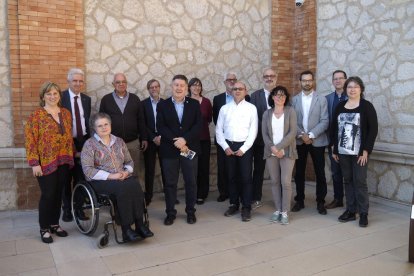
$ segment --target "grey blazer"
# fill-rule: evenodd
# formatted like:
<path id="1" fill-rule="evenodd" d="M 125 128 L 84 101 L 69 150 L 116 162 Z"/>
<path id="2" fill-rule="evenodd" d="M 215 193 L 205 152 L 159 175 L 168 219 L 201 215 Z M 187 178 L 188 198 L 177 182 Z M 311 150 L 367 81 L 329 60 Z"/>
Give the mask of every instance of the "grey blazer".
<path id="1" fill-rule="evenodd" d="M 272 120 L 273 112 L 273 108 L 268 110 L 264 112 L 262 119 L 262 133 L 264 144 L 264 159 L 271 158 L 271 147 L 274 146 L 279 149 L 284 149 L 286 158 L 297 159 L 298 157 L 296 147 L 296 143 L 295 139 L 297 131 L 297 122 L 296 113 L 293 107 L 289 106 L 284 106 L 284 131 L 283 138 L 279 144 L 274 145 L 273 141 Z"/>
<path id="2" fill-rule="evenodd" d="M 326 132 L 328 128 L 329 124 L 329 116 L 327 106 L 327 101 L 325 96 L 320 95 L 315 91 L 314 91 L 309 112 L 308 123 L 308 133 L 311 132 L 315 135 L 312 145 L 316 147 L 328 146 L 328 138 Z M 296 111 L 297 119 L 297 137 L 296 141 L 297 145 L 301 145 L 303 142 L 301 138 L 298 138 L 298 136 L 305 132 L 303 125 L 303 119 L 302 96 L 302 91 L 292 99 L 292 105 Z"/>

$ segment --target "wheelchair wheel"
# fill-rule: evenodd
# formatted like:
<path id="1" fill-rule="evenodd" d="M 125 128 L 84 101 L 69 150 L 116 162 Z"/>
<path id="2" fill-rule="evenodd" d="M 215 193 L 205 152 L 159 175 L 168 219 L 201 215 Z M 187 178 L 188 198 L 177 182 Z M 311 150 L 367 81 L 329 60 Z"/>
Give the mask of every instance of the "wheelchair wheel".
<path id="1" fill-rule="evenodd" d="M 86 235 L 93 235 L 96 230 L 98 226 L 99 220 L 99 207 L 95 193 L 93 189 L 89 183 L 85 182 L 79 182 L 74 188 L 72 195 L 72 214 L 78 229 L 80 232 Z"/>
<path id="2" fill-rule="evenodd" d="M 106 231 L 100 235 L 97 239 L 97 244 L 98 248 L 102 249 L 103 248 L 107 246 L 109 241 L 109 233 L 110 232 Z"/>

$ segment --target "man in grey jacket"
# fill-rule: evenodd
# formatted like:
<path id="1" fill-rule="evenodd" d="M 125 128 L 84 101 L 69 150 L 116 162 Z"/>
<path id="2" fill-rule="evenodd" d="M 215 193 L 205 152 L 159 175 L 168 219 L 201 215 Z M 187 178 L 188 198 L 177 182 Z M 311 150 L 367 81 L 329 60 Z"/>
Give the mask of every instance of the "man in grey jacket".
<path id="1" fill-rule="evenodd" d="M 293 98 L 292 103 L 297 115 L 297 132 L 296 139 L 298 158 L 296 161 L 296 172 L 295 176 L 296 188 L 295 205 L 291 208 L 292 212 L 297 212 L 304 208 L 305 191 L 305 173 L 308 153 L 310 153 L 313 163 L 316 179 L 316 191 L 317 211 L 322 215 L 328 214 L 324 205 L 327 188 L 326 179 L 324 170 L 325 164 L 324 156 L 325 148 L 328 144 L 328 139 L 326 132 L 329 122 L 326 98 L 314 91 L 314 74 L 310 71 L 305 71 L 300 74 L 300 80 L 302 91 Z"/>

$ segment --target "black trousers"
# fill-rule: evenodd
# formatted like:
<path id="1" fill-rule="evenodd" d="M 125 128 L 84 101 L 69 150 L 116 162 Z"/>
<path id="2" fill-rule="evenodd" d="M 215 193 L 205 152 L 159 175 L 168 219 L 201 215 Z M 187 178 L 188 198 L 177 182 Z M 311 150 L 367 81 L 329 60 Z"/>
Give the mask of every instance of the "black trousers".
<path id="1" fill-rule="evenodd" d="M 130 177 L 124 180 L 94 180 L 90 182 L 93 187 L 97 193 L 107 194 L 115 197 L 121 224 L 123 226 L 128 226 L 134 223 L 139 223 L 137 224 L 142 225 L 143 220 L 144 196 L 142 191 L 141 186 L 138 181 L 135 177 Z"/>
<path id="2" fill-rule="evenodd" d="M 296 167 L 295 181 L 296 185 L 296 192 L 295 201 L 303 202 L 305 198 L 305 175 L 307 160 L 308 153 L 310 153 L 313 163 L 314 170 L 316 177 L 316 201 L 319 203 L 324 203 L 327 192 L 327 187 L 325 173 L 324 169 L 325 165 L 325 159 L 324 157 L 325 147 L 315 147 L 312 145 L 301 144 L 303 145 L 297 145 L 298 158 L 295 163 Z"/>
<path id="3" fill-rule="evenodd" d="M 247 150 L 242 157 L 233 155 L 231 156 L 226 156 L 227 179 L 229 184 L 229 192 L 230 204 L 238 206 L 240 205 L 240 198 L 241 200 L 242 208 L 251 210 L 252 183 L 252 160 L 253 154 L 251 149 Z M 233 142 L 227 141 L 232 151 L 237 151 L 245 142 Z"/>
<path id="4" fill-rule="evenodd" d="M 39 224 L 41 229 L 46 229 L 53 225 L 58 225 L 60 216 L 62 200 L 62 193 L 63 189 L 69 180 L 69 165 L 60 165 L 56 171 L 48 175 L 37 177 L 41 192 L 39 203 Z"/>
<path id="5" fill-rule="evenodd" d="M 333 159 L 332 155 L 332 151 L 330 147 L 328 147 L 328 154 L 330 159 L 331 167 L 332 178 L 333 182 L 334 194 L 334 198 L 341 202 L 343 201 L 344 192 L 343 177 L 340 164 Z"/>
<path id="6" fill-rule="evenodd" d="M 262 195 L 262 190 L 264 174 L 265 167 L 266 163 L 266 159 L 263 159 L 264 151 L 264 145 L 259 144 L 255 143 L 252 148 L 253 148 L 253 162 L 254 166 L 253 171 L 253 181 L 252 200 L 255 201 L 261 201 Z"/>
<path id="7" fill-rule="evenodd" d="M 145 198 L 146 202 L 150 202 L 151 201 L 153 196 L 154 180 L 155 173 L 156 157 L 158 154 L 159 163 L 161 168 L 161 172 L 162 182 L 165 183 L 162 172 L 162 165 L 161 158 L 159 154 L 159 148 L 156 144 L 151 141 L 150 141 L 147 148 L 144 152 L 145 172 Z"/>
<path id="8" fill-rule="evenodd" d="M 226 156 L 224 151 L 221 147 L 220 145 L 216 144 L 217 154 L 217 185 L 219 192 L 220 196 L 224 197 L 228 197 L 229 195 L 229 189 L 227 179 L 226 160 Z"/>
<path id="9" fill-rule="evenodd" d="M 206 199 L 208 195 L 209 191 L 209 185 L 210 163 L 211 141 L 209 140 L 202 140 L 200 141 L 201 151 L 198 157 L 198 161 L 197 184 L 197 198 L 204 199 Z"/>
<path id="10" fill-rule="evenodd" d="M 164 177 L 165 181 L 164 184 L 164 188 L 166 207 L 166 211 L 167 215 L 176 217 L 177 211 L 175 208 L 175 204 L 177 196 L 177 187 L 179 176 L 180 167 L 184 179 L 185 195 L 186 206 L 185 210 L 187 214 L 194 214 L 196 210 L 194 208 L 196 200 L 196 188 L 197 190 L 196 181 L 197 167 L 198 161 L 198 157 L 196 156 L 191 160 L 181 156 L 177 158 L 162 158 L 162 164 Z"/>
<path id="11" fill-rule="evenodd" d="M 63 189 L 63 193 L 62 200 L 63 204 L 62 209 L 66 212 L 70 212 L 71 210 L 71 200 L 73 188 L 76 184 L 82 180 L 85 180 L 85 177 L 83 173 L 81 162 L 80 158 L 75 158 L 74 160 L 75 164 L 73 168 L 69 170 L 70 176 L 69 175 L 70 180 L 68 181 Z M 74 142 L 77 152 L 81 152 L 82 149 L 84 144 L 88 138 L 89 137 L 85 136 L 84 137 L 80 139 L 74 138 Z"/>

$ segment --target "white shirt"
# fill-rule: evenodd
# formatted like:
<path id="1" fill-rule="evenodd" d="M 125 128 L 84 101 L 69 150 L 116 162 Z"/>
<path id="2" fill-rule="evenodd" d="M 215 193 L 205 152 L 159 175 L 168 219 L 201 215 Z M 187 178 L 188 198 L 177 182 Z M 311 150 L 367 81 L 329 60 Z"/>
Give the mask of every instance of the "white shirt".
<path id="1" fill-rule="evenodd" d="M 78 97 L 77 101 L 79 109 L 80 115 L 81 124 L 82 128 L 82 136 L 86 135 L 86 129 L 84 113 L 80 92 L 79 95 L 77 95 L 73 92 L 72 92 L 70 88 L 68 90 L 69 92 L 71 105 L 72 115 L 72 136 L 76 138 L 77 137 L 76 128 L 75 105 L 74 107 L 75 100 L 74 98 L 75 96 L 79 96 Z"/>
<path id="2" fill-rule="evenodd" d="M 274 145 L 278 145 L 276 144 L 280 143 L 283 138 L 284 132 L 284 114 L 282 114 L 280 118 L 277 118 L 273 113 L 272 115 L 272 122 L 271 120 L 272 125 L 273 143 Z"/>
<path id="3" fill-rule="evenodd" d="M 265 96 L 265 100 L 267 108 L 268 109 L 272 108 L 269 106 L 268 100 L 270 93 L 270 92 L 265 89 L 263 89 L 264 91 Z"/>
<path id="4" fill-rule="evenodd" d="M 239 149 L 244 153 L 250 149 L 254 142 L 258 131 L 258 119 L 256 106 L 244 100 L 243 100 L 238 104 L 233 101 L 223 106 L 220 110 L 216 127 L 216 138 L 219 145 L 225 150 L 230 147 L 226 141 L 227 140 L 234 142 L 244 142 L 243 146 Z"/>
<path id="5" fill-rule="evenodd" d="M 308 95 L 306 95 L 302 90 L 302 101 L 303 119 L 302 123 L 303 125 L 304 130 L 307 134 L 309 132 L 308 127 L 309 113 L 312 100 L 314 93 L 314 91 L 313 91 Z M 309 133 L 309 137 L 311 138 L 315 138 L 312 133 Z"/>

